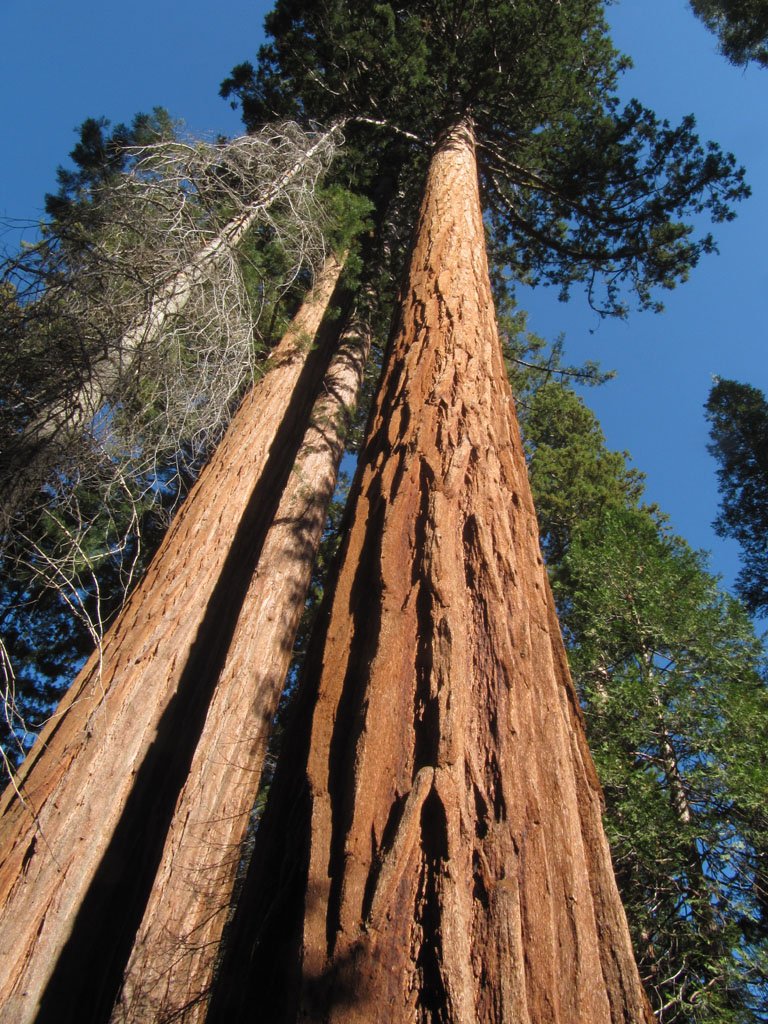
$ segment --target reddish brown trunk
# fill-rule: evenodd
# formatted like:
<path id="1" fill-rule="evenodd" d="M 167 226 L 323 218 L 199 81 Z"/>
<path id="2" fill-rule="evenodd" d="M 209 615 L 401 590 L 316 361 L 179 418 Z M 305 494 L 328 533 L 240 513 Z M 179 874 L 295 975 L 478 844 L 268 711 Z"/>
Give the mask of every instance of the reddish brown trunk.
<path id="1" fill-rule="evenodd" d="M 0 803 L 0 999 L 5 1019 L 20 1024 L 29 1020 L 84 1023 L 107 1018 L 151 887 L 176 799 L 184 782 L 260 551 L 306 424 L 330 341 L 308 355 L 341 268 L 333 259 L 272 358 L 272 368 L 243 403 L 210 464 L 206 467 L 142 580 L 102 644 L 76 680 Z"/>
<path id="2" fill-rule="evenodd" d="M 434 156 L 398 321 L 356 488 L 356 502 L 315 678 L 304 692 L 296 731 L 281 763 L 235 928 L 231 959 L 224 965 L 209 1019 L 408 1024 L 419 1022 L 549 1024 L 649 1022 L 652 1018 L 640 984 L 601 822 L 601 793 L 586 743 L 540 553 L 526 468 L 495 328 L 471 135 L 466 128 L 454 131 Z M 243 983 L 251 959 L 242 1003 L 227 999 Z"/>
<path id="3" fill-rule="evenodd" d="M 162 858 L 125 975 L 122 994 L 112 1016 L 115 1022 L 193 1021 L 202 1020 L 221 933 L 228 911 L 243 839 L 256 798 L 269 732 L 287 671 L 343 449 L 350 408 L 356 400 L 369 347 L 367 330 L 348 333 L 329 367 L 306 434 L 244 601 L 186 782 L 178 799 Z"/>

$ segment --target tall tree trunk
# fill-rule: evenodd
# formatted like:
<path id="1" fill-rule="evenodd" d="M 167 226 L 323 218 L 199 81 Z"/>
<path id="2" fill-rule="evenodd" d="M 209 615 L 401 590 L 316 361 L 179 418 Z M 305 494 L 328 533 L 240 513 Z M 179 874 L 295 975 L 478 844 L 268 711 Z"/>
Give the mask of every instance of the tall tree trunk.
<path id="1" fill-rule="evenodd" d="M 343 450 L 350 409 L 356 401 L 370 344 L 367 325 L 348 331 L 328 370 L 307 431 L 245 598 L 186 782 L 178 799 L 162 858 L 126 973 L 122 992 L 113 1014 L 114 1022 L 202 1021 L 221 934 L 229 909 L 241 848 L 256 797 L 269 733 L 287 671 Z"/>
<path id="2" fill-rule="evenodd" d="M 527 473 L 495 326 L 471 132 L 463 125 L 448 135 L 434 156 L 382 386 L 355 486 L 355 502 L 332 605 L 325 612 L 324 646 L 312 650 L 317 669 L 306 681 L 293 734 L 280 762 L 208 1021 L 424 1022 L 550 1024 L 652 1021 L 637 972 L 601 821 L 601 792 L 591 760 L 540 553 Z"/>
<path id="3" fill-rule="evenodd" d="M 106 637 L 73 684 L 0 803 L 0 1001 L 5 1019 L 20 1024 L 29 1021 L 102 1021 L 109 1015 L 155 875 L 176 801 L 186 777 L 262 546 L 292 466 L 339 327 L 331 324 L 317 334 L 342 267 L 333 258 L 272 357 L 272 368 L 245 399 L 217 451 L 190 494 L 145 575 Z"/>

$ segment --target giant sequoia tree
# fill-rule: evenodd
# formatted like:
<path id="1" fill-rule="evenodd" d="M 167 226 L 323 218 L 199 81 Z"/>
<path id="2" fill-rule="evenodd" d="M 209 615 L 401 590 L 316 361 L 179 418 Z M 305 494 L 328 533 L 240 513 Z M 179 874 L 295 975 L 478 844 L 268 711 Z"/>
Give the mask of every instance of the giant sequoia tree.
<path id="1" fill-rule="evenodd" d="M 633 287 L 641 305 L 654 304 L 653 288 L 673 286 L 714 243 L 694 238 L 683 217 L 706 208 L 719 220 L 745 190 L 732 158 L 697 143 L 690 120 L 673 129 L 634 102 L 621 112 L 611 94 L 621 62 L 609 43 L 597 0 L 484 3 L 426 0 L 404 6 L 363 2 L 306 4 L 284 0 L 268 20 L 274 39 L 256 70 L 241 65 L 228 87 L 239 94 L 250 121 L 288 115 L 347 126 L 350 153 L 337 172 L 371 197 L 378 232 L 394 212 L 407 225 L 416 184 L 436 143 L 416 239 L 361 471 L 335 599 L 326 614 L 327 644 L 315 642 L 297 726 L 278 777 L 212 1007 L 213 1018 L 240 1019 L 268 999 L 273 1019 L 445 1020 L 649 1020 L 600 822 L 600 798 L 548 591 L 513 413 L 495 332 L 479 197 L 475 142 L 494 255 L 515 274 L 568 286 L 585 282 L 592 302 L 606 311 L 624 312 L 623 285 Z M 183 913 L 167 915 L 183 943 L 153 956 L 153 908 L 167 886 L 160 862 L 195 873 L 197 863 L 173 852 L 200 790 L 206 814 L 217 810 L 217 786 L 206 787 L 228 691 L 249 672 L 248 645 L 236 647 L 238 602 L 248 589 L 240 542 L 249 530 L 247 512 L 207 606 L 203 630 L 167 694 L 172 711 L 192 691 L 200 745 L 188 744 L 156 802 L 146 783 L 132 788 L 133 801 L 100 865 L 66 946 L 52 944 L 55 965 L 34 949 L 49 919 L 12 955 L 22 970 L 10 986 L 28 1015 L 39 999 L 44 1019 L 105 1020 L 112 988 L 131 957 L 116 1018 L 138 1006 L 136 1019 L 201 1014 L 205 993 L 197 977 L 177 988 L 190 1004 L 159 1008 L 143 978 L 172 990 L 179 949 L 185 970 L 198 953 L 194 931 L 184 933 Z M 113 877 L 122 837 L 150 806 L 144 824 L 156 862 L 142 866 L 115 939 L 100 886 Z M 23 868 L 48 856 L 44 828 L 16 847 L 10 887 L 14 897 L 27 885 Z M 101 991 L 89 994 L 86 971 L 99 942 L 109 944 Z M 201 863 L 214 879 L 232 847 L 214 840 Z M 233 758 L 226 793 L 254 768 Z M 169 580 L 147 576 L 150 607 Z M 175 639 L 159 620 L 157 642 L 171 649 Z M 260 955 L 243 973 L 255 943 Z M 34 974 L 38 991 L 21 991 Z M 218 463 L 226 480 L 227 451 Z"/>
<path id="2" fill-rule="evenodd" d="M 3 798 L 0 883 L 3 899 L 2 998 L 15 1019 L 89 1019 L 109 1012 L 124 963 L 162 857 L 166 831 L 188 773 L 220 675 L 240 682 L 234 663 L 241 648 L 266 640 L 249 632 L 249 621 L 264 600 L 256 573 L 282 490 L 286 487 L 313 401 L 336 338 L 336 330 L 317 335 L 340 271 L 339 262 L 333 259 L 273 356 L 272 368 L 248 395 L 131 598 L 51 718 Z M 198 827 L 191 821 L 186 841 L 197 847 L 202 835 L 213 843 L 211 813 L 221 830 L 213 849 L 234 870 L 232 850 L 245 829 L 258 778 L 259 747 L 263 751 L 281 682 L 263 646 L 249 663 L 244 707 L 233 709 L 234 727 L 221 736 L 214 722 L 212 740 L 232 747 L 207 755 L 224 768 L 242 755 L 254 793 L 223 819 L 198 801 L 195 813 L 208 816 Z M 289 525 L 277 552 L 291 542 L 295 561 L 279 611 L 273 646 L 279 654 L 293 639 L 282 631 L 291 603 L 303 607 L 299 577 L 317 512 L 313 507 L 305 521 Z M 197 898 L 200 917 L 210 925 L 226 892 L 197 885 L 180 902 L 188 921 Z M 334 419 L 351 398 L 326 381 L 335 402 L 327 433 L 337 430 Z M 235 689 L 226 686 L 226 703 L 237 701 Z M 260 571 L 268 577 L 280 567 L 274 563 Z M 97 986 L 89 973 L 100 962 Z M 331 437 L 331 456 L 341 454 Z"/>
<path id="3" fill-rule="evenodd" d="M 357 481 L 352 517 L 322 651 L 314 663 L 295 748 L 286 749 L 283 770 L 259 835 L 230 970 L 222 973 L 214 1019 L 244 1019 L 255 997 L 270 1020 L 320 1019 L 338 1021 L 650 1021 L 602 833 L 599 786 L 588 751 L 542 561 L 523 455 L 497 337 L 484 248 L 471 126 L 463 125 L 448 133 L 433 158 L 398 317 Z M 255 946 L 255 959 L 245 972 L 236 954 Z M 281 862 L 287 875 L 277 887 L 267 884 Z M 233 992 L 233 979 L 248 974 L 250 983 Z M 295 821 L 286 845 L 285 819 Z"/>
<path id="4" fill-rule="evenodd" d="M 339 4 L 313 9 L 285 3 L 267 23 L 276 35 L 257 72 L 241 66 L 230 81 L 250 117 L 283 100 L 274 78 L 314 69 L 301 100 L 331 112 L 339 95 L 366 127 L 377 120 L 412 136 L 452 124 L 433 158 L 409 270 L 357 482 L 336 590 L 313 650 L 297 721 L 275 781 L 213 1007 L 214 1020 L 244 1017 L 255 1002 L 274 1020 L 644 1019 L 647 1011 L 632 963 L 601 835 L 595 782 L 555 626 L 497 345 L 484 263 L 474 155 L 475 133 L 497 249 L 518 273 L 536 272 L 563 285 L 587 278 L 594 302 L 601 271 L 607 308 L 619 309 L 618 282 L 628 277 L 648 304 L 651 284 L 669 284 L 700 252 L 684 227 L 668 223 L 689 187 L 714 187 L 706 201 L 723 217 L 720 189 L 728 162 L 695 147 L 688 130 L 656 125 L 636 104 L 618 116 L 604 91 L 615 70 L 595 5 L 485 6 L 482 17 L 472 4 L 357 5 L 354 27 Z M 429 90 L 430 106 L 419 109 L 422 92 L 390 77 L 393 66 Z"/>

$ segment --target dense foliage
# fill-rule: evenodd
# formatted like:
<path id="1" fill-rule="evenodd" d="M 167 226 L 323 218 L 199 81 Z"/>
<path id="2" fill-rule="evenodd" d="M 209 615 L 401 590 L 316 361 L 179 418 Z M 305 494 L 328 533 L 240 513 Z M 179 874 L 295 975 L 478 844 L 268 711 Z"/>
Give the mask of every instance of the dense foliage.
<path id="1" fill-rule="evenodd" d="M 735 586 L 752 613 L 768 614 L 768 403 L 763 393 L 755 387 L 732 380 L 719 379 L 714 383 L 705 407 L 710 426 L 711 445 L 707 446 L 719 463 L 717 474 L 721 501 L 720 510 L 714 525 L 719 536 L 735 538 L 741 546 L 742 567 Z"/>
<path id="2" fill-rule="evenodd" d="M 768 778 L 762 750 L 768 722 L 765 657 L 744 609 L 708 573 L 705 558 L 672 534 L 656 510 L 642 505 L 642 481 L 621 453 L 607 451 L 596 419 L 567 385 L 551 381 L 536 389 L 523 417 L 532 486 L 569 658 L 586 717 L 590 744 L 607 799 L 606 827 L 641 972 L 659 1021 L 719 1024 L 764 1021 L 768 995 L 768 817 Z"/>
<path id="3" fill-rule="evenodd" d="M 691 6 L 696 14 L 718 37 L 723 54 L 734 64 L 741 65 L 753 61 L 764 67 L 768 65 L 768 7 L 763 0 L 690 0 Z"/>
<path id="4" fill-rule="evenodd" d="M 280 115 L 328 123 L 344 121 L 352 150 L 347 171 L 355 186 L 372 190 L 413 191 L 414 176 L 420 188 L 425 150 L 446 127 L 470 117 L 475 127 L 485 203 L 493 229 L 493 251 L 517 277 L 556 284 L 565 295 L 574 281 L 586 284 L 592 302 L 604 311 L 624 312 L 627 288 L 647 307 L 657 304 L 652 289 L 673 287 L 715 243 L 709 234 L 697 239 L 686 217 L 707 210 L 716 222 L 731 217 L 731 203 L 746 194 L 742 171 L 715 144 L 700 145 L 690 117 L 677 128 L 659 120 L 636 100 L 620 110 L 613 91 L 625 61 L 610 45 L 599 0 L 476 3 L 456 0 L 422 0 L 406 5 L 359 0 L 353 5 L 332 0 L 321 3 L 279 0 L 265 24 L 272 41 L 260 50 L 258 64 L 240 63 L 221 87 L 224 95 L 237 97 L 249 129 Z M 387 182 L 374 168 L 387 168 Z"/>

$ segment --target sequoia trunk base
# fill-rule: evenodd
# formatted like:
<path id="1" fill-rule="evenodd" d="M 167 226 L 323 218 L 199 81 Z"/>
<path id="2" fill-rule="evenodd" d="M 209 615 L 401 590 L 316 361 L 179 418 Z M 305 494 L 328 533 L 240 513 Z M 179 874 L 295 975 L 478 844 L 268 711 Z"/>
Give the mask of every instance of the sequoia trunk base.
<path id="1" fill-rule="evenodd" d="M 653 1019 L 638 976 L 601 821 L 601 792 L 586 742 L 542 560 L 526 467 L 495 327 L 471 133 L 465 125 L 449 134 L 433 159 L 402 301 L 354 493 L 353 512 L 332 603 L 324 614 L 324 637 L 313 647 L 295 724 L 280 763 L 208 1021 L 256 1020 L 399 1024 L 491 1022 L 522 1024 L 646 1024 Z"/>

